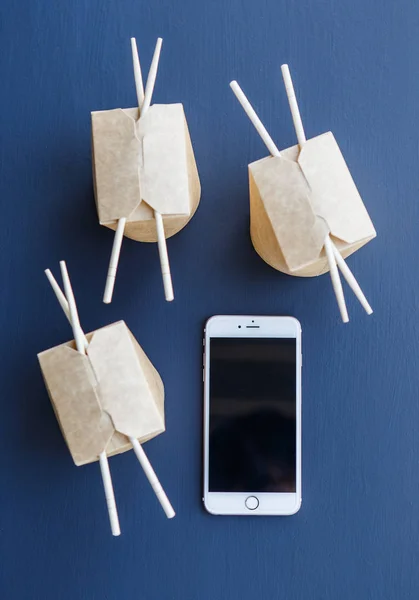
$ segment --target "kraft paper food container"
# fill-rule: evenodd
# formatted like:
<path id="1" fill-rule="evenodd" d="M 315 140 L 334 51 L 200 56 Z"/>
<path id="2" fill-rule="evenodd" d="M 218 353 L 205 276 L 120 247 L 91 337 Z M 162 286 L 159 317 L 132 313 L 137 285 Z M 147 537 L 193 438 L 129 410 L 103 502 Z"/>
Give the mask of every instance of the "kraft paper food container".
<path id="1" fill-rule="evenodd" d="M 299 145 L 281 151 L 280 156 L 270 156 L 249 164 L 251 238 L 255 249 L 264 261 L 276 269 L 290 275 L 305 277 L 317 276 L 328 271 L 329 267 L 324 248 L 324 241 L 328 232 L 344 259 L 376 236 L 376 232 L 333 134 L 328 132 L 307 140 L 300 152 Z"/>
<path id="2" fill-rule="evenodd" d="M 169 238 L 185 227 L 197 209 L 200 199 L 200 183 L 189 132 L 182 104 L 153 104 L 139 120 L 139 108 L 118 109 L 92 112 L 92 148 L 96 206 L 100 224 L 115 230 L 120 218 L 127 218 L 124 235 L 137 241 L 156 242 L 157 236 L 154 211 L 159 212 L 163 218 L 165 238 Z"/>
<path id="3" fill-rule="evenodd" d="M 89 343 L 85 355 L 79 353 L 73 340 L 40 353 L 38 357 L 48 393 L 58 421 L 74 462 L 78 466 L 97 461 L 103 450 L 109 456 L 127 451 L 133 447 L 128 438 L 133 437 L 143 443 L 165 431 L 164 402 L 164 388 L 160 376 L 124 322 L 119 321 L 86 335 Z"/>

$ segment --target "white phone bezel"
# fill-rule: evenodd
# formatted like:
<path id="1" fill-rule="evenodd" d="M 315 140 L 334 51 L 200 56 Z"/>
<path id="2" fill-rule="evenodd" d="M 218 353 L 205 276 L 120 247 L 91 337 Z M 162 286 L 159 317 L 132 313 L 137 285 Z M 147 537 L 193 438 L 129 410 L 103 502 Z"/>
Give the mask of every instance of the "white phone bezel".
<path id="1" fill-rule="evenodd" d="M 204 491 L 203 500 L 205 508 L 209 513 L 217 515 L 291 515 L 296 513 L 301 505 L 301 370 L 302 364 L 301 341 L 301 326 L 298 320 L 292 317 L 264 316 L 236 316 L 218 315 L 211 318 L 206 322 L 204 336 L 203 378 L 204 382 Z M 222 492 L 208 492 L 209 429 L 209 349 L 209 340 L 214 337 L 239 338 L 296 338 L 296 493 L 266 493 L 242 492 L 238 493 Z M 250 509 L 246 505 L 246 500 L 250 497 L 256 497 L 258 501 L 258 507 Z"/>

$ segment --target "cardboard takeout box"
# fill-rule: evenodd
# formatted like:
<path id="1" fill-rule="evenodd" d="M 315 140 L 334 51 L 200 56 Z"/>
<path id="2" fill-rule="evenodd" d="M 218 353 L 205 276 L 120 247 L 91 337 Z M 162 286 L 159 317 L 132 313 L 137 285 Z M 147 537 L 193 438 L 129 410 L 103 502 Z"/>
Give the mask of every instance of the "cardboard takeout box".
<path id="1" fill-rule="evenodd" d="M 129 435 L 143 443 L 165 431 L 164 404 L 164 388 L 160 376 L 124 322 L 119 321 L 86 335 L 89 343 L 85 356 L 77 351 L 74 341 L 68 342 L 40 353 L 38 357 L 49 396 L 63 434 L 75 464 L 79 466 L 96 461 L 104 450 L 108 456 L 128 451 L 132 446 L 128 439 Z"/>
<path id="2" fill-rule="evenodd" d="M 198 206 L 200 198 L 200 183 L 189 132 L 182 104 L 153 104 L 140 120 L 138 108 L 120 109 L 92 112 L 92 143 L 95 195 L 100 224 L 115 230 L 118 222 L 123 216 L 127 219 L 124 235 L 137 241 L 156 242 L 157 238 L 154 210 L 163 215 L 165 238 L 170 237 L 182 229 L 192 217 Z"/>
<path id="3" fill-rule="evenodd" d="M 333 134 L 328 132 L 306 141 L 300 152 L 299 145 L 281 151 L 280 156 L 270 156 L 249 164 L 251 238 L 255 249 L 266 262 L 276 269 L 290 275 L 306 277 L 319 275 L 330 270 L 324 250 L 324 241 L 328 232 L 344 259 L 376 236 L 376 232 Z"/>

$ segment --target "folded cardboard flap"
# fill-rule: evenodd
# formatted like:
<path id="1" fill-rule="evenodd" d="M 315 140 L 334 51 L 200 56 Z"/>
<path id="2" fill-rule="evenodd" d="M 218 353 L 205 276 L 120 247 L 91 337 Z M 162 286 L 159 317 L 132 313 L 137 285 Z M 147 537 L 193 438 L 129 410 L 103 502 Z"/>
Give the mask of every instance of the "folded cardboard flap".
<path id="1" fill-rule="evenodd" d="M 136 124 L 137 135 L 142 142 L 143 152 L 143 160 L 140 164 L 140 185 L 142 199 L 151 207 L 164 215 L 190 215 L 190 206 L 185 127 L 186 122 L 182 104 L 173 104 L 171 105 L 155 105 L 151 107 L 144 117 L 138 120 Z"/>
<path id="2" fill-rule="evenodd" d="M 332 235 L 348 244 L 352 244 L 362 239 L 375 237 L 376 233 L 373 225 L 341 152 L 332 132 L 328 132 L 307 141 L 298 156 L 298 162 L 311 190 L 310 197 L 314 212 L 326 220 Z"/>
<path id="3" fill-rule="evenodd" d="M 141 143 L 135 134 L 135 120 L 138 116 L 138 109 L 116 110 L 101 111 L 92 113 L 92 146 L 96 199 L 100 223 L 105 223 L 118 220 L 123 217 L 128 218 L 141 201 L 138 170 L 141 151 Z"/>
<path id="4" fill-rule="evenodd" d="M 335 238 L 336 244 L 346 257 L 377 235 L 332 132 L 328 132 L 307 141 L 300 153 L 298 145 L 282 151 L 280 157 L 268 157 L 249 164 L 249 177 L 251 208 L 251 237 L 256 250 L 269 264 L 286 273 L 304 276 L 316 275 L 327 270 L 327 263 L 323 253 L 324 239 L 328 232 Z"/>
<path id="5" fill-rule="evenodd" d="M 198 178 L 192 147 L 182 104 L 157 105 L 153 104 L 143 118 L 138 119 L 138 108 L 92 112 L 92 145 L 96 201 L 100 223 L 113 228 L 117 220 L 123 217 L 127 218 L 127 223 L 153 219 L 153 211 L 156 210 L 164 216 L 180 216 L 185 224 L 190 219 L 198 204 L 200 192 L 199 184 L 191 186 L 191 177 Z"/>
<path id="6" fill-rule="evenodd" d="M 76 466 L 96 461 L 102 451 L 106 450 L 107 456 L 128 450 L 131 446 L 128 440 L 129 435 L 143 442 L 163 432 L 165 428 L 164 417 L 164 390 L 161 378 L 123 321 L 121 321 L 95 331 L 88 335 L 89 344 L 86 357 L 76 351 L 74 342 L 68 342 L 39 354 L 38 356 L 47 389 L 63 434 Z"/>
<path id="7" fill-rule="evenodd" d="M 263 204 L 260 208 L 265 211 L 272 226 L 276 242 L 281 249 L 288 267 L 291 271 L 309 263 L 320 254 L 327 231 L 324 221 L 318 218 L 313 211 L 310 199 L 310 190 L 298 164 L 282 157 L 271 157 L 252 163 L 249 167 L 249 176 L 256 187 Z M 255 193 L 254 186 L 250 188 Z"/>

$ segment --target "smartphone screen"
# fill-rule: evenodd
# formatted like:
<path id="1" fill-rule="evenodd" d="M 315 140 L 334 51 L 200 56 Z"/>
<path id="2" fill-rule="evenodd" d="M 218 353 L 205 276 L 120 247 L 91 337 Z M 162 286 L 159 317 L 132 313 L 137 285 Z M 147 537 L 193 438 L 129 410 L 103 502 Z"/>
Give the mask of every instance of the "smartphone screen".
<path id="1" fill-rule="evenodd" d="M 296 492 L 296 408 L 297 389 L 296 338 L 234 338 L 212 337 L 210 341 L 209 422 L 208 492 Z"/>

